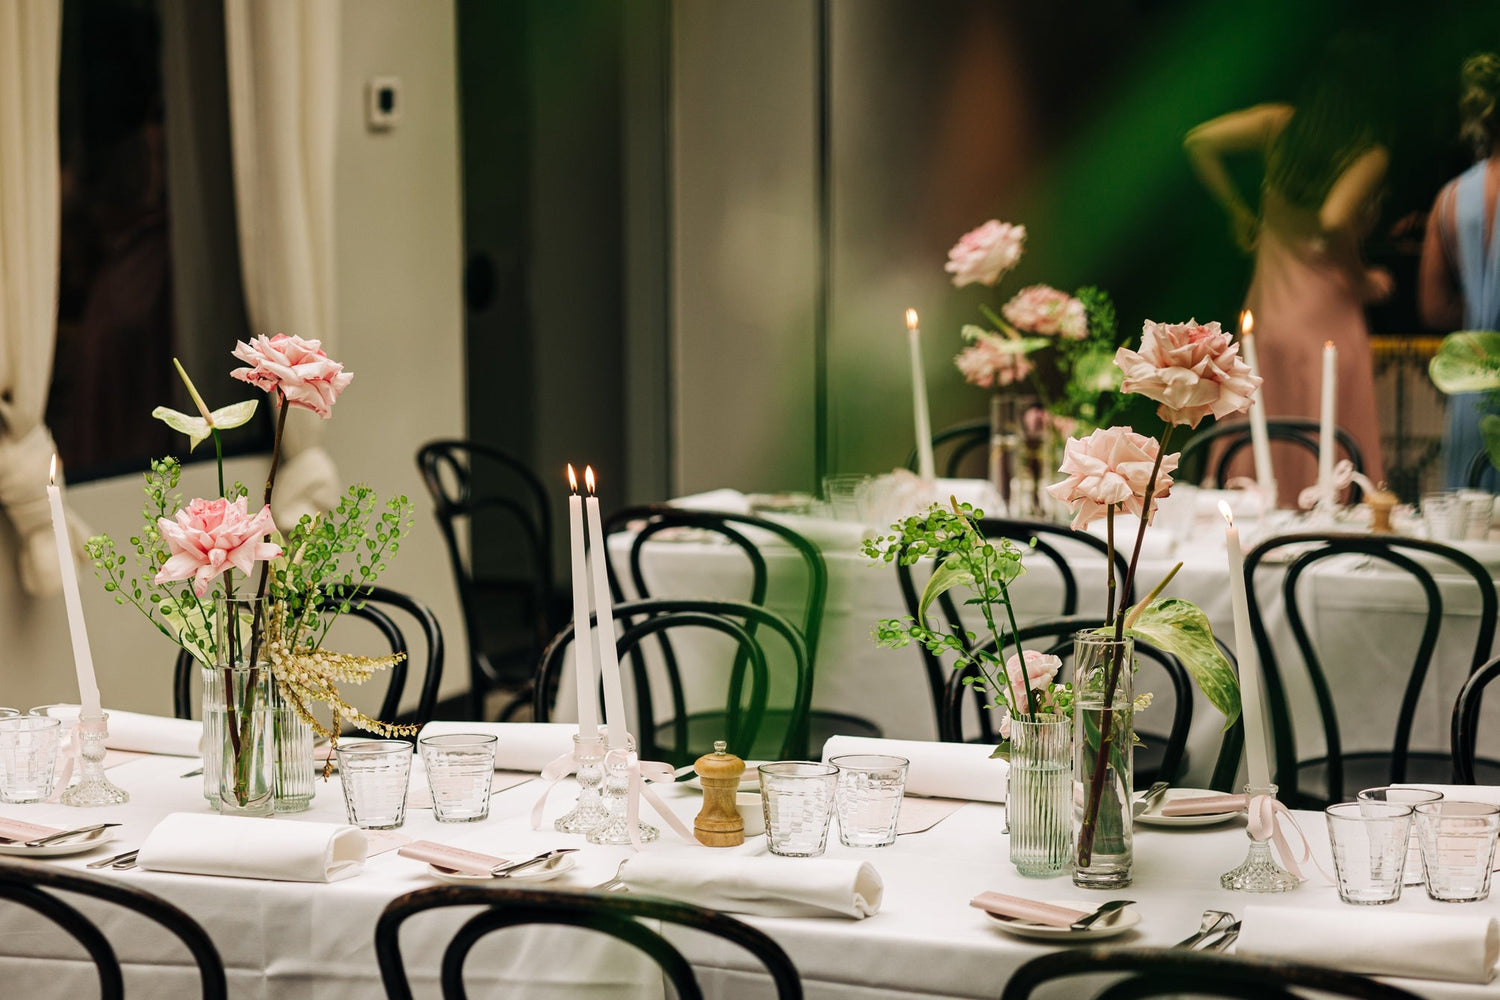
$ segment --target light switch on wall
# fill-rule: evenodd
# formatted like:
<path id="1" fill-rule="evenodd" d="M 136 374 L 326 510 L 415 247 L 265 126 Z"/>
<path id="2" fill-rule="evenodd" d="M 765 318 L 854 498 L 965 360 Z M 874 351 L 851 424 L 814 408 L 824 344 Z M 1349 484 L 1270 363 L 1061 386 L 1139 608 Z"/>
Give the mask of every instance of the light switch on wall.
<path id="1" fill-rule="evenodd" d="M 403 101 L 401 79 L 394 76 L 371 77 L 367 85 L 367 127 L 373 131 L 382 131 L 392 129 L 401 119 Z"/>

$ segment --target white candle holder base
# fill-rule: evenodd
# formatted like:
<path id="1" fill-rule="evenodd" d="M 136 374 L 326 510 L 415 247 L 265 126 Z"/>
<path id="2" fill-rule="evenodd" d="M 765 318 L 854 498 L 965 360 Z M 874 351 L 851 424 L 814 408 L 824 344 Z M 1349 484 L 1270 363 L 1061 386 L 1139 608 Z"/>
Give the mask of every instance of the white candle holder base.
<path id="1" fill-rule="evenodd" d="M 577 780 L 580 790 L 575 808 L 555 821 L 554 828 L 559 832 L 575 834 L 588 834 L 603 825 L 610 818 L 601 799 L 599 788 L 603 780 L 604 741 L 602 735 L 590 737 L 577 733 L 573 738 Z"/>
<path id="2" fill-rule="evenodd" d="M 107 712 L 94 716 L 80 716 L 77 727 L 78 779 L 61 794 L 60 801 L 66 805 L 80 807 L 119 805 L 129 802 L 129 794 L 111 783 L 105 775 L 103 764 L 106 751 L 107 727 Z"/>
<path id="3" fill-rule="evenodd" d="M 628 845 L 633 843 L 627 812 L 627 807 L 630 777 L 628 762 L 622 759 L 607 763 L 604 768 L 602 805 L 607 815 L 604 823 L 587 834 L 587 841 L 592 844 L 603 845 Z M 649 842 L 658 839 L 660 832 L 657 827 L 637 821 L 637 839 L 641 842 Z"/>
<path id="4" fill-rule="evenodd" d="M 1301 884 L 1301 880 L 1280 866 L 1272 856 L 1269 841 L 1257 840 L 1252 835 L 1246 860 L 1239 866 L 1221 876 L 1220 885 L 1227 890 L 1260 893 L 1286 892 L 1296 888 Z M 1246 786 L 1246 794 L 1252 800 L 1259 795 L 1275 796 L 1278 786 L 1270 785 L 1264 787 Z"/>

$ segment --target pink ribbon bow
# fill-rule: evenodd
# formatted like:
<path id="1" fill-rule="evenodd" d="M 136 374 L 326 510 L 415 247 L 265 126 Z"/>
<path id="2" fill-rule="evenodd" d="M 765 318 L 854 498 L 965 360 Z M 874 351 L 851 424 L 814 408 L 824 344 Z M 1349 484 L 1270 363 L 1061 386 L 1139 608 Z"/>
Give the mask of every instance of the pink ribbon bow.
<path id="1" fill-rule="evenodd" d="M 1331 885 L 1334 881 L 1312 855 L 1310 844 L 1297 822 L 1285 805 L 1269 795 L 1257 795 L 1250 799 L 1248 831 L 1252 839 L 1259 842 L 1270 840 L 1282 864 L 1290 873 L 1301 881 L 1307 881 L 1308 877 L 1302 872 L 1301 864 L 1310 864 Z M 1296 833 L 1302 848 L 1300 856 L 1294 854 L 1281 823 L 1283 817 Z"/>
<path id="2" fill-rule="evenodd" d="M 1352 460 L 1344 459 L 1335 464 L 1332 474 L 1332 492 L 1336 495 L 1354 483 L 1358 484 L 1366 495 L 1375 492 L 1375 486 L 1366 476 L 1355 471 Z M 1298 506 L 1305 510 L 1311 510 L 1316 507 L 1322 496 L 1320 484 L 1315 484 L 1302 490 L 1298 495 Z"/>

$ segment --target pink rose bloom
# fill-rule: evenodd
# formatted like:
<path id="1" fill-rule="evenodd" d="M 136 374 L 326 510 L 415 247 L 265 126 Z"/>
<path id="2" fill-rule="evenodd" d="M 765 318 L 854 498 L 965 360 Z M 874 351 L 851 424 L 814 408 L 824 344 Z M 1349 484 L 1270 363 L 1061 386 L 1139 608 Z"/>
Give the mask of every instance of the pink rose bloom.
<path id="1" fill-rule="evenodd" d="M 970 384 L 987 389 L 1004 387 L 1023 380 L 1029 376 L 1033 366 L 1024 353 L 1015 347 L 1015 342 L 991 333 L 981 333 L 974 337 L 972 343 L 954 358 L 956 366 Z"/>
<path id="2" fill-rule="evenodd" d="M 955 246 L 950 249 L 945 270 L 953 275 L 953 284 L 958 288 L 975 282 L 991 287 L 1020 260 L 1027 232 L 1023 226 L 989 220 L 979 227 L 963 235 Z"/>
<path id="3" fill-rule="evenodd" d="M 1104 515 L 1110 506 L 1117 505 L 1138 516 L 1143 514 L 1145 489 L 1159 449 L 1158 441 L 1121 426 L 1097 430 L 1083 438 L 1069 438 L 1060 470 L 1068 478 L 1047 488 L 1048 495 L 1071 506 L 1074 517 L 1071 528 L 1081 531 L 1092 521 Z M 1155 500 L 1168 496 L 1173 483 L 1170 473 L 1177 468 L 1180 454 L 1163 455 L 1155 489 Z"/>
<path id="4" fill-rule="evenodd" d="M 1007 660 L 1005 668 L 1013 704 L 1019 712 L 1027 712 L 1026 684 L 1028 681 L 1031 690 L 1038 693 L 1039 710 L 1050 703 L 1049 687 L 1063 664 L 1058 656 L 1046 654 L 1036 650 L 1024 650 L 1024 671 L 1018 657 L 1014 654 Z"/>
<path id="5" fill-rule="evenodd" d="M 1247 411 L 1262 381 L 1239 356 L 1239 348 L 1215 321 L 1202 326 L 1193 321 L 1181 324 L 1159 324 L 1148 320 L 1144 324 L 1140 352 L 1121 347 L 1114 360 L 1124 374 L 1123 392 L 1137 392 L 1159 402 L 1158 415 L 1167 422 L 1195 427 L 1209 413 L 1218 418 Z"/>
<path id="6" fill-rule="evenodd" d="M 1034 285 L 1023 289 L 1001 308 L 1005 319 L 1022 331 L 1042 335 L 1061 335 L 1070 339 L 1084 339 L 1088 335 L 1086 311 L 1082 301 L 1047 285 Z"/>
<path id="7" fill-rule="evenodd" d="M 255 562 L 275 558 L 281 554 L 281 547 L 262 539 L 274 528 L 271 511 L 267 505 L 252 519 L 247 515 L 247 499 L 242 497 L 235 501 L 195 499 L 177 512 L 174 519 L 160 518 L 157 526 L 171 556 L 154 578 L 155 584 L 192 579 L 195 595 L 204 597 L 213 578 L 233 567 L 249 574 Z"/>
<path id="8" fill-rule="evenodd" d="M 256 386 L 267 392 L 279 390 L 289 405 L 313 411 L 327 420 L 333 403 L 354 377 L 343 370 L 342 365 L 329 359 L 321 349 L 319 340 L 304 340 L 300 337 L 278 334 L 272 337 L 254 337 L 250 343 L 238 342 L 232 354 L 252 367 L 233 369 L 231 376 Z"/>

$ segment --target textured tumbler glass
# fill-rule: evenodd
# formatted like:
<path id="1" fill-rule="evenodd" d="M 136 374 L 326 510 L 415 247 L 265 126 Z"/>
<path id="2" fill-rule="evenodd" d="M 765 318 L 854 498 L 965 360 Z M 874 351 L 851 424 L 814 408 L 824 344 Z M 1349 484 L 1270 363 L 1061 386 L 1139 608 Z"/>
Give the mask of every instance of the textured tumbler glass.
<path id="1" fill-rule="evenodd" d="M 835 765 L 801 761 L 768 763 L 758 767 L 769 851 L 774 854 L 795 857 L 821 856 L 824 852 L 834 805 L 838 769 Z"/>
<path id="2" fill-rule="evenodd" d="M 1416 805 L 1416 821 L 1429 897 L 1439 901 L 1466 902 L 1486 899 L 1489 894 L 1491 873 L 1500 826 L 1500 806 L 1469 802 L 1444 800 Z"/>
<path id="3" fill-rule="evenodd" d="M 412 743 L 400 740 L 368 740 L 340 744 L 336 751 L 349 823 L 367 829 L 390 829 L 400 827 L 404 819 L 412 756 Z"/>
<path id="4" fill-rule="evenodd" d="M 58 718 L 16 715 L 0 719 L 0 801 L 8 803 L 24 803 L 41 802 L 49 798 L 54 788 L 57 757 L 61 733 L 61 724 Z"/>
<path id="5" fill-rule="evenodd" d="M 1324 810 L 1331 842 L 1340 898 L 1347 903 L 1366 905 L 1390 903 L 1399 899 L 1403 882 L 1412 813 L 1412 805 L 1393 802 L 1361 801 L 1331 805 Z"/>
<path id="6" fill-rule="evenodd" d="M 851 847 L 884 847 L 895 843 L 898 823 L 909 760 L 900 756 L 872 754 L 854 754 L 832 757 L 829 763 L 838 768 L 836 799 L 841 844 Z"/>
<path id="7" fill-rule="evenodd" d="M 435 818 L 440 822 L 472 822 L 485 819 L 488 815 L 497 739 L 495 735 L 475 734 L 447 734 L 422 737 L 418 743 L 432 795 Z"/>
<path id="8" fill-rule="evenodd" d="M 1444 798 L 1443 793 L 1432 789 L 1414 787 L 1380 786 L 1362 790 L 1357 794 L 1357 801 L 1388 802 L 1408 805 L 1413 808 L 1422 803 L 1440 801 Z M 1423 884 L 1424 879 L 1419 839 L 1414 815 L 1409 839 L 1404 880 L 1407 885 Z"/>

